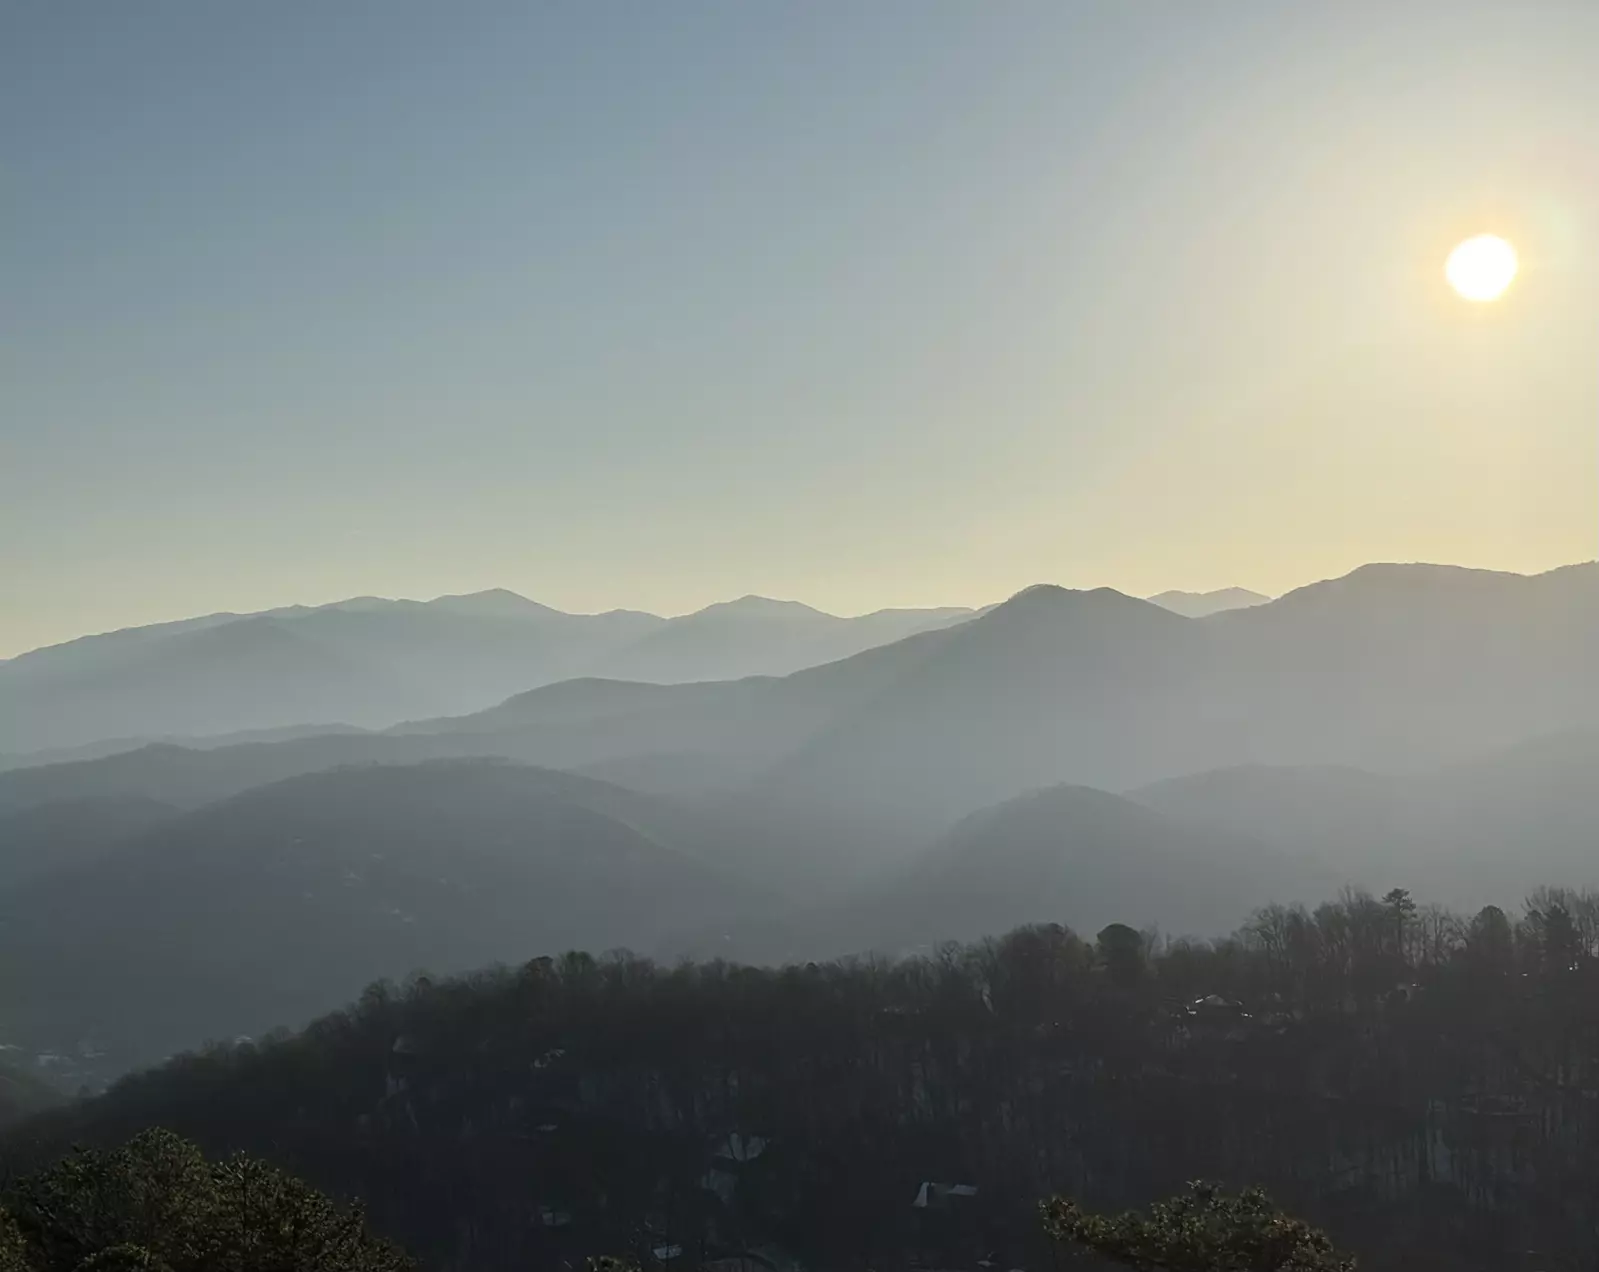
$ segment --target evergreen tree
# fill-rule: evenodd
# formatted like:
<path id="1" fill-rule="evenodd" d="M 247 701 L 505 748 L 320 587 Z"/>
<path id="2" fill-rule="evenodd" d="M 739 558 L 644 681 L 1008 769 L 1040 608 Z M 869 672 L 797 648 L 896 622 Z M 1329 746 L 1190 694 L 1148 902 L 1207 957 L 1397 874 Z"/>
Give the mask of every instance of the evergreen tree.
<path id="1" fill-rule="evenodd" d="M 1100 931 L 1096 939 L 1097 950 L 1102 964 L 1111 983 L 1121 988 L 1131 988 L 1143 979 L 1146 969 L 1146 942 L 1141 934 L 1126 924 L 1112 923 Z"/>
<path id="2" fill-rule="evenodd" d="M 58 1164 L 14 1184 L 6 1200 L 15 1219 L 0 1218 L 0 1272 L 307 1272 L 408 1272 L 412 1265 L 397 1249 L 367 1233 L 360 1210 L 342 1208 L 300 1181 L 258 1161 L 240 1155 L 219 1163 L 208 1162 L 196 1147 L 169 1131 L 148 1131 L 113 1152 L 76 1151 Z"/>
<path id="3" fill-rule="evenodd" d="M 29 1272 L 26 1260 L 26 1249 L 21 1232 L 14 1220 L 4 1211 L 0 1209 L 0 1272 Z"/>
<path id="4" fill-rule="evenodd" d="M 1153 1206 L 1147 1216 L 1134 1211 L 1111 1217 L 1088 1213 L 1072 1201 L 1058 1197 L 1042 1204 L 1045 1228 L 1056 1240 L 1073 1242 L 1115 1263 L 1144 1272 L 1354 1272 L 1354 1260 L 1339 1254 L 1325 1235 L 1275 1208 L 1258 1188 L 1231 1196 L 1210 1184 L 1195 1182 L 1181 1195 Z"/>

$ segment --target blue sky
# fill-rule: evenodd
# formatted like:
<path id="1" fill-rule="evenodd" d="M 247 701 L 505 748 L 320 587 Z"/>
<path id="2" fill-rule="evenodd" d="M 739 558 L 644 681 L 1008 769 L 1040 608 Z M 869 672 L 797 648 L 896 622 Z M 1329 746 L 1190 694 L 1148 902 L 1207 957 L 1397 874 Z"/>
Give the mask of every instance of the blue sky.
<path id="1" fill-rule="evenodd" d="M 1599 157 L 1599 6 L 1550 4 L 1153 5 L 875 0 L 874 4 L 374 2 L 54 2 L 0 8 L 0 655 L 89 631 L 219 609 L 507 586 L 567 609 L 636 606 L 674 613 L 753 590 L 850 612 L 897 604 L 988 602 L 1037 580 L 1138 591 L 1240 584 L 1276 591 L 1374 559 L 1432 559 L 1532 570 L 1591 555 L 1599 538 Z M 1506 233 L 1524 254 L 1524 277 L 1490 316 L 1440 295 L 1443 252 L 1479 228 Z"/>

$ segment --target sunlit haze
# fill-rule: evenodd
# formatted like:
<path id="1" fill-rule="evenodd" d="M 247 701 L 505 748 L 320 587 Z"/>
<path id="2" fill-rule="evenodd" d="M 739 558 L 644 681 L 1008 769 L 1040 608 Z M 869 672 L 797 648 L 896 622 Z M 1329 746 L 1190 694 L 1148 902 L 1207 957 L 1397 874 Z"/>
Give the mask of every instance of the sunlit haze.
<path id="1" fill-rule="evenodd" d="M 631 607 L 672 614 L 753 591 L 851 614 L 893 605 L 984 604 L 1039 580 L 1148 593 L 1238 585 L 1274 593 L 1375 560 L 1442 561 L 1531 572 L 1593 556 L 1599 404 L 1599 76 L 1599 7 L 1591 4 L 1113 5 L 892 1 L 863 5 L 216 4 L 174 0 L 154 5 L 13 4 L 0 13 L 0 654 L 127 624 L 368 594 L 423 597 L 502 586 L 569 611 Z M 1516 246 L 1522 270 L 1501 305 L 1464 305 L 1438 275 L 1452 247 L 1488 228 Z"/>
<path id="2" fill-rule="evenodd" d="M 42 0 L 0 5 L 0 1272 L 210 1272 L 809 1272 L 1178 1267 L 1187 1272 L 1574 1272 L 1599 1266 L 1599 1 L 965 0 Z"/>

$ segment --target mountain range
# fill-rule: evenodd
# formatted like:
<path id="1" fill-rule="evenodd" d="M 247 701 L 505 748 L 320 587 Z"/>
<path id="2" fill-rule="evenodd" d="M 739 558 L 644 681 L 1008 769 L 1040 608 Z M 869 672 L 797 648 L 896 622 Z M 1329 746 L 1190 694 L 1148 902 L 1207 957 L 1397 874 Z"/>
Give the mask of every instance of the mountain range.
<path id="1" fill-rule="evenodd" d="M 857 618 L 835 617 L 796 603 L 747 597 L 672 619 L 627 610 L 584 616 L 563 613 L 504 590 L 418 602 L 360 598 L 317 607 L 293 607 L 247 615 L 222 614 L 88 637 L 0 661 L 0 752 L 19 754 L 91 745 L 111 739 L 161 740 L 309 725 L 387 726 L 405 719 L 485 708 L 513 693 L 579 675 L 671 682 L 782 674 L 968 617 L 968 609 L 887 610 Z"/>
<path id="2" fill-rule="evenodd" d="M 0 768 L 52 759 L 89 758 L 153 741 L 223 744 L 277 731 L 329 727 L 384 727 L 404 720 L 484 709 L 515 693 L 583 675 L 660 684 L 782 675 L 965 620 L 980 612 L 967 608 L 887 609 L 856 617 L 837 617 L 795 602 L 748 596 L 673 619 L 626 609 L 591 615 L 566 614 L 502 589 L 423 602 L 364 597 L 314 607 L 292 606 L 250 614 L 225 613 L 89 636 L 0 661 Z M 1158 601 L 1182 612 L 1209 611 L 1265 599 L 1239 589 L 1207 594 L 1168 593 Z"/>
<path id="3" fill-rule="evenodd" d="M 1123 791 L 1169 778 L 1240 765 L 1350 765 L 1380 772 L 1435 767 L 1536 738 L 1599 726 L 1599 675 L 1589 654 L 1599 636 L 1599 566 L 1580 566 L 1532 577 L 1426 566 L 1372 566 L 1262 605 L 1192 620 L 1113 591 L 1032 587 L 975 618 L 934 628 L 787 676 L 672 684 L 587 677 L 535 688 L 481 711 L 421 719 L 377 731 L 307 728 L 306 735 L 209 747 L 154 746 L 90 760 L 23 768 L 0 775 L 0 810 L 83 796 L 131 795 L 190 806 L 260 784 L 339 764 L 489 756 L 619 778 L 660 793 L 718 800 L 730 809 L 837 815 L 863 827 L 908 829 L 917 840 L 980 808 L 1029 790 L 1065 782 Z"/>
<path id="4" fill-rule="evenodd" d="M 870 950 L 896 952 L 1008 930 L 1023 922 L 1067 922 L 1091 931 L 1113 917 L 1189 932 L 1231 928 L 1257 904 L 1330 888 L 1333 874 L 1248 836 L 1180 818 L 1111 793 L 1068 785 L 1028 794 L 974 814 L 842 896 L 795 900 L 763 839 L 710 807 L 645 795 L 578 775 L 490 759 L 327 768 L 241 791 L 190 810 L 122 797 L 52 803 L 9 815 L 59 824 L 89 821 L 104 837 L 81 836 L 48 868 L 35 850 L 0 890 L 0 962 L 31 970 L 13 986 L 0 1019 L 0 1042 L 25 1041 L 31 1049 L 102 1053 L 116 1069 L 152 1061 L 195 1041 L 300 1025 L 378 980 L 416 972 L 451 973 L 578 948 L 779 962 Z"/>
<path id="5" fill-rule="evenodd" d="M 168 743 L 0 772 L 0 962 L 39 970 L 0 1015 L 0 1045 L 111 1047 L 130 1064 L 215 1034 L 293 1025 L 357 992 L 365 980 L 622 943 L 647 952 L 790 960 L 868 949 L 906 949 L 1050 919 L 1091 931 L 1112 920 L 1178 932 L 1226 930 L 1260 904 L 1328 895 L 1348 882 L 1472 906 L 1548 883 L 1598 883 L 1599 791 L 1599 567 L 1579 566 L 1531 577 L 1427 566 L 1372 566 L 1267 603 L 1194 618 L 1115 592 L 1037 586 L 964 620 L 942 615 L 906 636 L 787 674 L 677 683 L 585 676 L 520 691 L 483 710 L 427 716 L 377 729 L 312 725 L 199 746 Z M 233 624 L 200 622 L 161 636 L 128 636 L 130 650 L 216 635 Z M 747 625 L 812 621 L 766 604 L 745 606 Z M 472 618 L 502 622 L 518 602 L 500 597 Z"/>

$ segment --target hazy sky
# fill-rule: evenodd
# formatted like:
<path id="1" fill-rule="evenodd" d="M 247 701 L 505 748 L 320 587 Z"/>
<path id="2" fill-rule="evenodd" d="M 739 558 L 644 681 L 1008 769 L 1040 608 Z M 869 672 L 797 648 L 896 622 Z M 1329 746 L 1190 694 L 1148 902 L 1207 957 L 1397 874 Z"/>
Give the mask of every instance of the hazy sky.
<path id="1" fill-rule="evenodd" d="M 892 604 L 988 602 L 1039 579 L 1141 592 L 1238 584 L 1276 591 L 1374 559 L 1428 559 L 1534 571 L 1599 552 L 1599 4 L 1112 2 L 633 3 L 49 1 L 0 8 L 0 653 L 131 622 L 369 593 L 425 596 L 503 584 L 565 609 L 637 606 L 675 613 L 752 590 L 850 612 Z M 1521 249 L 1525 271 L 1505 302 L 1475 310 L 1445 294 L 1441 261 L 1455 240 L 1485 229 Z"/>

